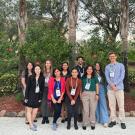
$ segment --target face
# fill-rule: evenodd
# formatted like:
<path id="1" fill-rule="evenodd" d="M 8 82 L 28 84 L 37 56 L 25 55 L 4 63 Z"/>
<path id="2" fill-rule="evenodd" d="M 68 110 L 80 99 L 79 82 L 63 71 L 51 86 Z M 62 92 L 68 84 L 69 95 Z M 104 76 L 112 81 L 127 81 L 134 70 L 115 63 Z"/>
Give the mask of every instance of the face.
<path id="1" fill-rule="evenodd" d="M 47 69 L 50 69 L 51 67 L 51 61 L 47 60 L 49 61 L 46 61 L 45 65 Z"/>
<path id="2" fill-rule="evenodd" d="M 75 68 L 74 71 L 73 69 L 71 73 L 73 78 L 77 78 L 78 74 L 78 72 Z"/>
<path id="3" fill-rule="evenodd" d="M 93 70 L 91 66 L 89 66 L 86 72 L 87 72 L 87 75 L 92 75 L 93 71 Z"/>
<path id="4" fill-rule="evenodd" d="M 116 54 L 112 54 L 110 55 L 109 56 L 109 60 L 112 62 L 116 62 L 117 57 Z"/>
<path id="5" fill-rule="evenodd" d="M 83 65 L 84 62 L 82 58 L 79 58 L 78 60 L 78 64 L 81 65 Z"/>
<path id="6" fill-rule="evenodd" d="M 29 69 L 27 70 L 32 70 L 33 66 L 32 63 L 28 63 L 27 68 Z"/>
<path id="7" fill-rule="evenodd" d="M 100 66 L 99 63 L 96 63 L 96 67 L 95 65 L 96 71 L 98 71 L 100 70 Z"/>
<path id="8" fill-rule="evenodd" d="M 67 63 L 63 63 L 62 68 L 63 70 L 67 70 L 68 68 L 68 64 Z"/>
<path id="9" fill-rule="evenodd" d="M 41 68 L 38 66 L 36 66 L 34 70 L 36 75 L 40 75 L 41 71 Z"/>
<path id="10" fill-rule="evenodd" d="M 59 71 L 61 70 L 56 69 L 54 73 L 56 77 L 60 77 L 61 72 Z"/>

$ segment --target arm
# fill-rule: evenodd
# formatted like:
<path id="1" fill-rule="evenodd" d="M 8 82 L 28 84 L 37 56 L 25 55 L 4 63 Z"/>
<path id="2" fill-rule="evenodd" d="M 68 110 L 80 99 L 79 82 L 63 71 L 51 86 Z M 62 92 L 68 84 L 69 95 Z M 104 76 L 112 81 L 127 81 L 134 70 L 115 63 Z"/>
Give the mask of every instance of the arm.
<path id="1" fill-rule="evenodd" d="M 120 77 L 118 79 L 115 84 L 117 86 L 120 82 L 124 80 L 125 74 L 125 68 L 123 64 L 121 64 L 120 73 Z"/>
<path id="2" fill-rule="evenodd" d="M 70 78 L 68 78 L 66 82 L 66 87 L 65 85 L 67 95 L 70 99 L 72 102 L 73 99 L 70 93 Z"/>
<path id="3" fill-rule="evenodd" d="M 82 83 L 81 80 L 78 80 L 78 84 L 77 91 L 74 98 L 75 102 L 76 100 L 80 94 L 81 92 L 82 87 Z"/>
<path id="4" fill-rule="evenodd" d="M 112 83 L 110 79 L 110 73 L 106 65 L 105 71 L 105 75 L 107 82 L 111 87 Z"/>
<path id="5" fill-rule="evenodd" d="M 23 86 L 24 89 L 26 89 L 26 85 L 25 78 L 25 72 L 22 72 L 21 78 L 21 82 Z"/>

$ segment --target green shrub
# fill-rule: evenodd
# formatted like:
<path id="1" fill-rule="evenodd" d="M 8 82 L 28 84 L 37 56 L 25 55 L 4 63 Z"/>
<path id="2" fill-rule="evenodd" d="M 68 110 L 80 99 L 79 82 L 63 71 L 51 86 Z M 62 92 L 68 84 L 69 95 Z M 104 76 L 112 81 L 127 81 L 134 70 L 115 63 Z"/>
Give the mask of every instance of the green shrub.
<path id="1" fill-rule="evenodd" d="M 20 92 L 15 95 L 16 99 L 16 101 L 20 102 L 21 101 L 24 99 L 23 93 L 21 92 Z"/>
<path id="2" fill-rule="evenodd" d="M 135 83 L 135 71 L 129 71 L 129 82 L 132 86 L 133 83 Z"/>
<path id="3" fill-rule="evenodd" d="M 10 95 L 15 93 L 16 91 L 17 80 L 17 76 L 14 74 L 4 73 L 6 74 L 3 74 L 0 78 L 0 96 Z"/>

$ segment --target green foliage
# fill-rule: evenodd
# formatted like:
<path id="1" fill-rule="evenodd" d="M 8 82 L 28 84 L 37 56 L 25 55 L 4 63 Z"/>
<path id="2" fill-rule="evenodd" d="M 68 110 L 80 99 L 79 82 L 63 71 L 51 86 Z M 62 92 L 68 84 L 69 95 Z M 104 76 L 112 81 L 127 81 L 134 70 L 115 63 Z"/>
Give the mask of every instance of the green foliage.
<path id="1" fill-rule="evenodd" d="M 135 71 L 129 71 L 129 83 L 131 84 L 135 84 Z"/>
<path id="2" fill-rule="evenodd" d="M 17 77 L 15 74 L 13 74 L 5 73 L 4 75 L 0 76 L 0 96 L 3 96 L 13 94 L 16 92 Z"/>
<path id="3" fill-rule="evenodd" d="M 53 66 L 58 66 L 62 62 L 66 60 L 69 60 L 71 51 L 71 45 L 70 45 L 67 43 L 65 38 L 57 29 L 53 28 L 49 28 L 44 25 L 39 24 L 35 24 L 35 25 L 29 27 L 29 29 L 27 33 L 27 42 L 23 48 L 22 51 L 24 55 L 25 55 L 28 60 L 34 61 L 39 60 L 42 62 L 43 62 L 48 58 L 52 59 L 52 60 L 55 65 Z"/>
<path id="4" fill-rule="evenodd" d="M 22 92 L 18 92 L 20 93 L 17 93 L 15 97 L 16 97 L 16 101 L 20 102 L 21 101 L 24 99 L 23 93 Z"/>
<path id="5" fill-rule="evenodd" d="M 80 48 L 80 55 L 81 55 L 85 58 L 86 62 L 86 64 L 96 64 L 94 63 L 98 62 L 102 63 L 103 68 L 108 62 L 108 54 L 110 51 L 114 51 L 119 54 L 120 52 L 120 44 L 119 42 L 111 43 L 106 42 L 103 40 L 97 35 L 98 36 L 92 36 L 88 41 L 83 43 Z"/>

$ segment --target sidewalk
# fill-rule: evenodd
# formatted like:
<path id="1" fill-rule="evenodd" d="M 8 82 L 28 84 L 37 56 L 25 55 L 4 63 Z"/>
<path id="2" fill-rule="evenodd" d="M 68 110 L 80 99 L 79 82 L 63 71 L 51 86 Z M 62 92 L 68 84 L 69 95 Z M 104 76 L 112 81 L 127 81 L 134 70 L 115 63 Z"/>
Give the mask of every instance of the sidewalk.
<path id="1" fill-rule="evenodd" d="M 57 131 L 52 131 L 51 126 L 51 124 L 47 125 L 41 125 L 41 118 L 39 118 L 37 123 L 36 123 L 38 126 L 38 131 L 34 132 L 29 130 L 29 129 L 28 125 L 24 124 L 24 118 L 13 118 L 1 117 L 0 120 L 0 135 L 135 135 L 135 118 L 132 117 L 126 118 L 127 124 L 127 129 L 123 130 L 121 129 L 119 124 L 112 128 L 105 128 L 99 124 L 96 125 L 96 129 L 93 131 L 92 131 L 89 126 L 86 131 L 82 130 L 82 128 L 81 123 L 77 124 L 79 125 L 79 130 L 74 130 L 73 126 L 70 130 L 68 130 L 66 128 L 66 123 L 64 124 L 60 123 L 60 119 L 58 122 L 59 126 Z"/>

